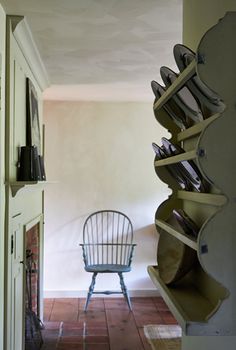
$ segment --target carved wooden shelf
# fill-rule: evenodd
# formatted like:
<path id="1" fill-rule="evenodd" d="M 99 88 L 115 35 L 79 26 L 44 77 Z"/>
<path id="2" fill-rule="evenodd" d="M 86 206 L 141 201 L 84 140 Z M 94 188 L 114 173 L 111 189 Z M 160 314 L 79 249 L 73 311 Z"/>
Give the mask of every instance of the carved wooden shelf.
<path id="1" fill-rule="evenodd" d="M 43 190 L 47 184 L 54 184 L 58 182 L 42 181 L 15 181 L 9 183 L 10 189 L 11 187 L 12 196 L 15 197 L 18 191 L 23 190 L 28 191 Z"/>
<path id="2" fill-rule="evenodd" d="M 196 152 L 195 150 L 191 150 L 193 151 L 186 152 L 170 157 L 166 158 L 161 160 L 155 161 L 155 166 L 158 166 L 156 167 L 167 165 L 176 163 L 187 160 L 191 160 L 196 158 Z"/>
<path id="3" fill-rule="evenodd" d="M 193 237 L 187 235 L 179 231 L 167 223 L 163 220 L 155 220 L 155 225 L 167 232 L 181 241 L 193 249 L 197 251 L 197 240 Z"/>
<path id="4" fill-rule="evenodd" d="M 169 240 L 169 234 L 197 252 L 196 264 L 192 265 L 188 273 L 172 285 L 166 285 L 162 280 L 157 266 L 149 266 L 148 271 L 151 278 L 180 324 L 186 336 L 190 335 L 203 336 L 209 335 L 217 337 L 222 334 L 226 339 L 233 338 L 234 349 L 236 345 L 236 311 L 235 307 L 236 301 L 235 271 L 236 267 L 234 253 L 235 249 L 236 203 L 235 180 L 236 176 L 235 153 L 236 148 L 235 138 L 236 122 L 233 72 L 235 72 L 236 45 L 234 41 L 224 39 L 232 37 L 232 33 L 236 33 L 236 12 L 228 12 L 224 18 L 204 35 L 199 44 L 196 57 L 178 77 L 160 98 L 155 100 L 153 108 L 155 119 L 171 133 L 170 141 L 182 148 L 186 152 L 159 160 L 154 160 L 154 165 L 157 176 L 172 189 L 172 194 L 157 209 L 155 217 L 156 230 L 160 229 L 159 248 L 164 247 L 160 244 Z M 182 131 L 172 120 L 163 106 L 180 90 L 184 87 L 193 86 L 187 83 L 196 74 L 202 84 L 210 88 L 209 99 L 200 101 L 202 113 L 204 120 Z M 205 193 L 183 190 L 167 170 L 166 166 L 188 160 L 194 161 L 207 185 Z M 199 233 L 197 239 L 186 234 L 172 223 L 174 209 L 181 209 L 194 221 L 199 228 Z M 221 349 L 216 340 L 216 349 Z M 159 264 L 161 269 L 161 259 L 159 254 Z M 195 84 L 193 79 L 190 84 Z"/>
<path id="5" fill-rule="evenodd" d="M 226 204 L 227 202 L 227 197 L 221 194 L 205 193 L 192 192 L 188 191 L 179 190 L 177 195 L 179 199 L 183 199 L 200 203 L 205 204 L 216 206 L 220 206 L 220 207 Z"/>
<path id="6" fill-rule="evenodd" d="M 184 130 L 177 135 L 177 141 L 182 141 L 199 134 L 213 121 L 218 118 L 219 118 L 220 114 L 218 113 L 217 113 L 201 122 L 189 128 Z"/>
<path id="7" fill-rule="evenodd" d="M 194 283 L 189 282 L 188 278 L 184 278 L 176 287 L 167 286 L 162 280 L 159 274 L 158 266 L 148 266 L 148 272 L 153 282 L 160 291 L 166 303 L 169 307 L 183 330 L 188 335 L 198 335 L 201 328 L 201 334 L 209 334 L 210 330 L 207 322 L 209 318 L 219 307 L 223 299 L 228 296 L 223 292 L 221 298 L 218 302 L 210 301 Z"/>

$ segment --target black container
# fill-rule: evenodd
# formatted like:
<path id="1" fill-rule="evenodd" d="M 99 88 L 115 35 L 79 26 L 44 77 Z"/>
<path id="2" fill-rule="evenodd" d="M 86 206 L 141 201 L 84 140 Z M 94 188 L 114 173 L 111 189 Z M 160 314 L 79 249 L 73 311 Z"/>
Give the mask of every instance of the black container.
<path id="1" fill-rule="evenodd" d="M 19 169 L 18 176 L 18 180 L 21 181 L 39 181 L 43 180 L 42 176 L 41 167 L 40 161 L 37 148 L 36 146 L 22 146 L 24 147 L 20 147 Z"/>

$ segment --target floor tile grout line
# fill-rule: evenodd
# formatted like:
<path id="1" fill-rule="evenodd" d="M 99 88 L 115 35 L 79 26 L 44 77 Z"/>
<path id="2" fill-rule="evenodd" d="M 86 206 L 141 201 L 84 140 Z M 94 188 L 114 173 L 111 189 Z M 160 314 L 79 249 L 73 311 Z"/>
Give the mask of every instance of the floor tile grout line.
<path id="1" fill-rule="evenodd" d="M 168 307 L 167 306 L 166 310 L 159 310 L 157 304 L 154 302 L 156 308 L 158 313 L 159 313 L 161 318 L 162 322 L 163 325 L 167 325 L 170 323 L 167 323 L 165 319 L 163 317 L 163 313 L 167 311 L 167 312 L 169 311 L 173 317 L 174 317 L 172 313 L 170 311 Z M 163 299 L 162 298 L 161 296 L 160 299 L 163 300 L 161 301 L 165 303 Z"/>
<path id="2" fill-rule="evenodd" d="M 56 344 L 56 350 L 58 347 L 59 343 L 61 339 L 63 328 L 63 326 L 64 322 L 62 321 L 61 320 L 60 324 L 58 336 Z"/>
<path id="3" fill-rule="evenodd" d="M 109 344 L 109 350 L 111 350 L 110 338 L 110 334 L 108 324 L 107 312 L 106 308 L 106 304 L 104 298 L 103 299 L 103 306 L 105 315 L 106 323 L 106 328 L 108 336 Z"/>
<path id="4" fill-rule="evenodd" d="M 52 312 L 55 304 L 55 298 L 53 298 L 52 306 L 51 307 L 50 314 L 48 318 L 49 321 L 51 321 Z"/>
<path id="5" fill-rule="evenodd" d="M 132 315 L 133 321 L 134 319 L 134 324 L 136 328 L 136 332 L 137 331 L 140 342 L 141 345 L 142 343 L 143 350 L 145 350 L 145 345 L 144 347 L 143 341 L 140 334 L 137 323 L 135 317 L 133 310 L 130 310 L 130 312 Z M 109 343 L 110 341 L 110 337 L 108 323 L 107 321 L 107 325 L 109 337 Z M 106 319 L 107 319 L 107 315 L 106 310 L 105 308 Z M 132 302 L 132 299 L 131 300 Z"/>
<path id="6" fill-rule="evenodd" d="M 143 328 L 145 317 L 142 322 L 142 312 L 146 313 L 153 308 L 152 312 L 158 314 L 160 318 L 159 322 L 165 325 L 168 324 L 172 324 L 168 317 L 165 318 L 165 313 L 164 311 L 168 312 L 169 310 L 167 306 L 165 310 L 165 302 L 162 306 L 162 298 L 158 299 L 152 297 L 144 302 L 138 299 L 132 297 L 134 306 L 133 304 L 134 309 L 130 318 L 133 319 L 134 326 L 137 332 L 138 332 L 137 337 L 140 343 L 140 348 L 147 350 L 147 345 L 143 336 Z M 93 313 L 98 309 L 104 312 L 104 325 L 106 330 L 107 336 L 107 342 L 103 344 L 107 344 L 107 349 L 111 350 L 111 329 L 108 324 L 109 318 L 109 312 L 111 312 L 113 308 L 118 309 L 123 308 L 123 303 L 121 306 L 120 300 L 113 305 L 111 302 L 106 303 L 106 298 L 100 298 L 101 301 L 97 303 L 95 302 L 92 308 Z M 49 310 L 49 322 L 53 322 L 57 321 L 60 329 L 55 325 L 57 329 L 58 337 L 56 336 L 54 346 L 59 349 L 63 340 L 64 325 L 65 321 L 66 320 L 60 321 L 59 316 L 62 320 L 63 315 L 57 314 L 58 320 L 52 320 L 54 314 L 56 317 L 58 305 L 60 310 L 61 305 L 56 303 L 56 299 L 54 297 L 51 301 Z M 69 302 L 70 306 L 72 305 L 78 309 L 73 312 L 75 318 L 73 322 L 80 322 L 85 319 L 84 339 L 83 344 L 83 350 L 86 350 L 87 346 L 87 336 L 86 331 L 87 323 L 90 322 L 90 316 L 88 319 L 80 316 L 83 312 L 82 308 L 84 299 L 80 298 L 76 298 L 73 303 Z"/>
<path id="7" fill-rule="evenodd" d="M 80 314 L 80 310 L 81 298 L 78 298 L 78 309 L 77 320 L 75 321 L 79 322 Z"/>
<path id="8" fill-rule="evenodd" d="M 86 350 L 86 323 L 84 320 L 83 325 L 83 350 Z"/>
<path id="9" fill-rule="evenodd" d="M 80 311 L 80 300 L 82 299 L 78 298 L 78 303 L 77 308 L 78 312 L 77 315 L 77 319 L 75 320 L 79 321 Z"/>
<path id="10" fill-rule="evenodd" d="M 145 350 L 145 346 L 142 338 L 140 334 L 139 329 L 140 328 L 144 329 L 144 326 L 140 327 L 139 328 L 135 317 L 135 313 L 132 311 L 133 316 L 135 325 L 140 339 L 142 345 L 144 350 Z M 155 305 L 153 306 L 156 307 L 155 303 L 154 303 L 153 298 L 149 298 L 153 301 L 151 302 Z"/>
<path id="11" fill-rule="evenodd" d="M 165 324 L 165 321 L 163 317 L 162 312 L 160 312 L 160 310 L 158 308 L 157 304 L 154 302 L 155 307 L 160 316 L 162 324 Z"/>
<path id="12" fill-rule="evenodd" d="M 156 310 L 160 315 L 160 312 L 156 303 L 155 302 L 154 298 L 152 296 L 152 300 Z M 161 318 L 162 320 L 162 315 Z"/>

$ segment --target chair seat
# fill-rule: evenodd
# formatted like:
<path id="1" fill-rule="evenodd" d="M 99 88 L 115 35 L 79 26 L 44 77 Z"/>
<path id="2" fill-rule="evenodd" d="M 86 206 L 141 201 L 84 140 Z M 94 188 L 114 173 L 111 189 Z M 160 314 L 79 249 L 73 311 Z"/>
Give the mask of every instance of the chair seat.
<path id="1" fill-rule="evenodd" d="M 112 264 L 98 264 L 94 265 L 89 265 L 85 266 L 85 270 L 88 272 L 107 273 L 116 273 L 127 272 L 131 271 L 131 267 L 126 265 Z"/>

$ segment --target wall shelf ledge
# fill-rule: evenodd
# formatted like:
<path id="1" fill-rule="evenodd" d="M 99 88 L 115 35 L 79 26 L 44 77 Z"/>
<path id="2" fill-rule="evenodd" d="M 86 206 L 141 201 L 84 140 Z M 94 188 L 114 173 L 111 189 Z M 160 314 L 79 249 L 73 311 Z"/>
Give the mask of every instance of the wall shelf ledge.
<path id="1" fill-rule="evenodd" d="M 181 190 L 179 190 L 177 196 L 180 199 L 187 200 L 199 203 L 206 204 L 214 206 L 218 206 L 220 207 L 226 204 L 228 200 L 226 196 L 222 194 L 205 193 L 193 192 Z"/>
<path id="2" fill-rule="evenodd" d="M 54 181 L 54 182 L 52 181 L 15 181 L 7 183 L 10 187 L 11 188 L 12 196 L 15 197 L 18 191 L 23 190 L 29 191 L 42 190 L 44 189 L 46 185 L 50 184 L 54 184 L 58 182 Z"/>
<path id="3" fill-rule="evenodd" d="M 184 279 L 175 286 L 167 286 L 160 277 L 158 267 L 156 266 L 148 266 L 148 272 L 154 284 L 160 291 L 160 293 L 173 314 L 187 336 L 188 335 L 202 335 L 212 333 L 212 335 L 217 332 L 208 321 L 210 317 L 214 314 L 221 304 L 222 299 L 218 304 L 214 305 L 199 291 L 193 283 L 190 283 Z"/>
<path id="4" fill-rule="evenodd" d="M 155 220 L 156 226 L 157 226 L 181 241 L 185 244 L 189 246 L 191 248 L 197 251 L 197 240 L 193 237 L 187 235 L 179 231 L 164 221 L 164 220 L 157 219 Z"/>
<path id="5" fill-rule="evenodd" d="M 160 167 L 158 166 L 163 166 L 171 164 L 173 164 L 184 161 L 191 160 L 195 159 L 197 156 L 196 150 L 193 150 L 186 152 L 163 159 L 156 161 L 155 162 L 155 166 Z"/>
<path id="6" fill-rule="evenodd" d="M 191 127 L 180 132 L 177 136 L 177 141 L 179 142 L 187 139 L 197 135 L 201 133 L 201 132 L 205 130 L 205 128 L 215 120 L 220 117 L 220 113 L 217 113 L 199 123 L 194 125 Z"/>

